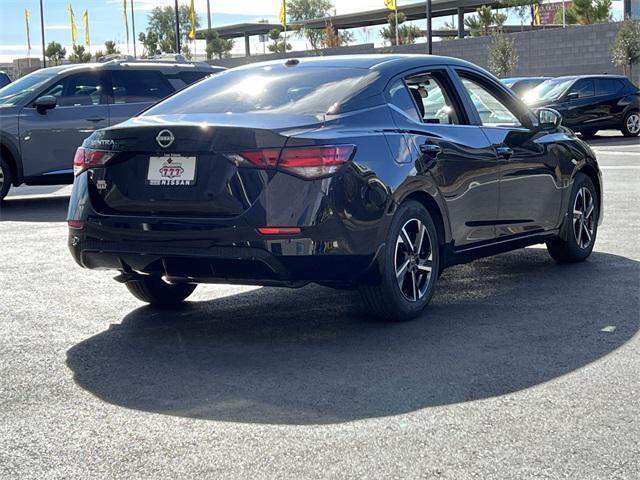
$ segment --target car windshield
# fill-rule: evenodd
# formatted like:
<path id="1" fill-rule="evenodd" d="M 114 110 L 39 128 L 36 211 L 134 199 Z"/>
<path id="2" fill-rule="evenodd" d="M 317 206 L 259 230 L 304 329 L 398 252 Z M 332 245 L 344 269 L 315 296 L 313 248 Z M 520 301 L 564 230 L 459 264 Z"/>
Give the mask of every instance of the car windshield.
<path id="1" fill-rule="evenodd" d="M 379 74 L 367 70 L 355 68 L 343 68 L 321 69 L 314 67 L 297 67 L 275 68 L 267 66 L 250 70 L 229 70 L 202 81 L 165 100 L 147 111 L 143 115 L 218 113 L 232 114 L 237 113 L 268 113 L 321 114 L 331 112 L 333 106 L 341 103 L 366 87 Z"/>
<path id="2" fill-rule="evenodd" d="M 529 91 L 524 97 L 525 102 L 531 104 L 543 100 L 556 100 L 571 86 L 575 79 L 571 78 L 572 79 L 554 79 L 546 80 Z"/>
<path id="3" fill-rule="evenodd" d="M 35 71 L 11 83 L 0 89 L 0 106 L 13 106 L 29 96 L 41 86 L 53 77 L 58 72 L 47 71 L 49 72 L 39 71 Z"/>

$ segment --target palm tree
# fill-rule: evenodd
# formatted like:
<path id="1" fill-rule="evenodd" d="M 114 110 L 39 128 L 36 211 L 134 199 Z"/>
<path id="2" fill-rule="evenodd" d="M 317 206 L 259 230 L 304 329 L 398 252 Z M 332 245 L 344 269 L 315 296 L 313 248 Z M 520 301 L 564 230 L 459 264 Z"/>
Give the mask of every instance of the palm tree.
<path id="1" fill-rule="evenodd" d="M 475 15 L 465 18 L 464 22 L 466 27 L 470 30 L 471 36 L 478 36 L 482 35 L 482 26 L 477 16 Z"/>
<path id="2" fill-rule="evenodd" d="M 491 7 L 487 5 L 484 5 L 476 10 L 481 27 L 484 35 L 489 35 L 492 26 L 494 22 L 495 17 L 493 11 Z"/>

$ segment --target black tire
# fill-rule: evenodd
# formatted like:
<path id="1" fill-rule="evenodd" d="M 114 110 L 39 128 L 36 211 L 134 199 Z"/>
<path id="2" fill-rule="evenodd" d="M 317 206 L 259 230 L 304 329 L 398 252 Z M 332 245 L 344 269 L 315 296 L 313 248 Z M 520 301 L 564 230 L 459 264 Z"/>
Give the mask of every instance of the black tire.
<path id="1" fill-rule="evenodd" d="M 634 137 L 640 135 L 640 111 L 629 111 L 624 117 L 621 127 L 621 131 L 625 137 Z"/>
<path id="2" fill-rule="evenodd" d="M 583 261 L 591 255 L 597 234 L 599 213 L 599 200 L 594 186 L 590 178 L 582 173 L 578 173 L 575 178 L 569 203 L 567 215 L 565 221 L 570 223 L 567 226 L 567 241 L 559 238 L 547 242 L 547 248 L 551 257 L 561 263 L 573 263 Z M 589 210 L 589 202 L 585 199 L 584 189 L 588 190 L 593 206 L 592 216 L 576 216 L 573 211 Z M 577 196 L 582 195 L 582 201 Z"/>
<path id="3" fill-rule="evenodd" d="M 415 201 L 406 201 L 397 210 L 392 220 L 381 259 L 381 284 L 370 286 L 360 286 L 360 291 L 365 304 L 374 315 L 389 321 L 406 321 L 420 316 L 431 299 L 440 268 L 440 249 L 436 227 L 427 209 L 421 204 Z M 414 252 L 419 241 L 418 232 L 422 231 L 422 241 L 419 253 Z M 396 264 L 400 265 L 399 271 L 404 271 L 401 282 L 398 280 Z M 399 239 L 403 228 L 408 237 L 406 242 Z"/>
<path id="4" fill-rule="evenodd" d="M 4 199 L 8 192 L 11 186 L 12 179 L 12 172 L 10 168 L 8 163 L 0 156 L 0 202 Z"/>
<path id="5" fill-rule="evenodd" d="M 146 302 L 152 305 L 162 307 L 175 307 L 184 301 L 196 288 L 196 284 L 170 284 L 158 277 L 147 277 L 139 279 L 127 281 L 125 284 L 131 294 L 141 301 Z"/>
<path id="6" fill-rule="evenodd" d="M 588 130 L 584 130 L 580 131 L 581 137 L 585 139 L 591 139 L 595 137 L 598 131 L 597 129 L 590 129 Z"/>

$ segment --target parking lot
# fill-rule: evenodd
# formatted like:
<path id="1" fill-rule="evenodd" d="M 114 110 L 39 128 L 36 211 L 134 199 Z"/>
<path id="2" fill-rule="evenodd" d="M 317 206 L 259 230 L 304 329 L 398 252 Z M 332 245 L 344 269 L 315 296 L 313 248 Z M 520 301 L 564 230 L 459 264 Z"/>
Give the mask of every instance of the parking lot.
<path id="1" fill-rule="evenodd" d="M 0 269 L 0 478 L 313 478 L 393 478 L 498 479 L 511 478 L 636 479 L 640 468 L 640 199 L 640 149 L 637 141 L 606 131 L 591 142 L 603 169 L 605 196 L 604 219 L 592 257 L 583 264 L 558 266 L 542 248 L 529 248 L 446 270 L 424 319 L 395 325 L 374 320 L 366 313 L 357 294 L 310 286 L 297 290 L 216 285 L 200 286 L 183 309 L 167 313 L 141 305 L 107 272 L 85 271 L 76 266 L 67 250 L 65 218 L 69 187 L 15 188 L 0 209 L 1 264 Z"/>

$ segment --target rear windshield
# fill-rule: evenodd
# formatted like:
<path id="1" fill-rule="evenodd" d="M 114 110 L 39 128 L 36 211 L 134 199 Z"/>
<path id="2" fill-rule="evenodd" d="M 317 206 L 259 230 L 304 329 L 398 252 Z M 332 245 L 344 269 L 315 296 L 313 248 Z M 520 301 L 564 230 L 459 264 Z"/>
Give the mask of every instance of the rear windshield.
<path id="1" fill-rule="evenodd" d="M 276 67 L 266 66 L 257 68 L 233 70 L 228 70 L 196 84 L 171 97 L 146 111 L 143 115 L 191 114 L 214 113 L 245 113 L 262 112 L 308 114 L 330 113 L 334 108 L 362 90 L 376 78 L 378 74 L 365 69 L 350 68 L 288 67 Z"/>

